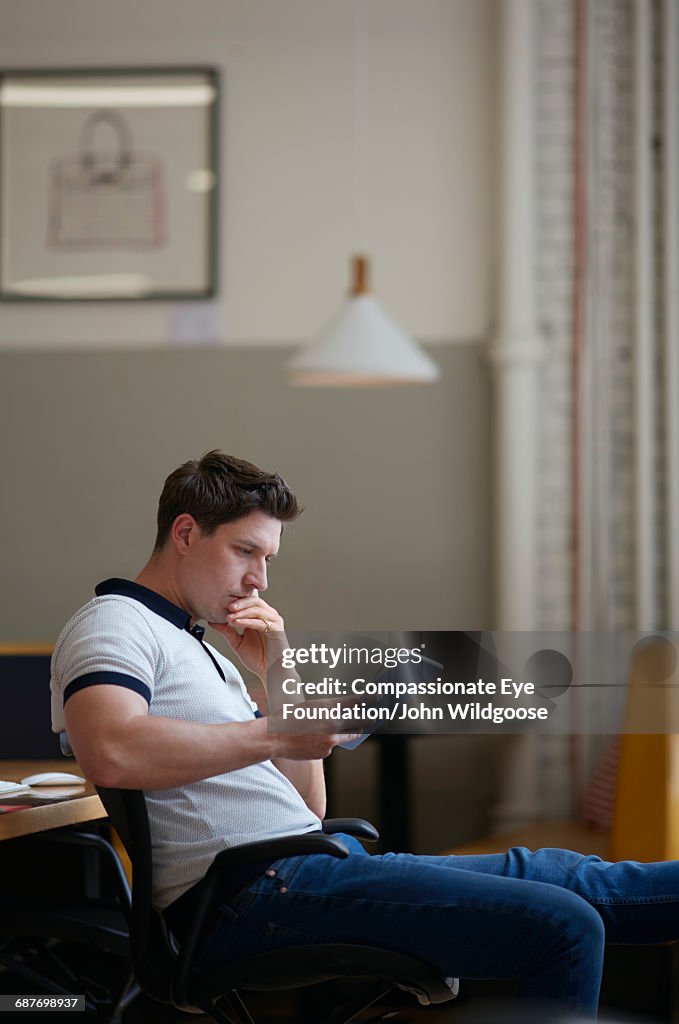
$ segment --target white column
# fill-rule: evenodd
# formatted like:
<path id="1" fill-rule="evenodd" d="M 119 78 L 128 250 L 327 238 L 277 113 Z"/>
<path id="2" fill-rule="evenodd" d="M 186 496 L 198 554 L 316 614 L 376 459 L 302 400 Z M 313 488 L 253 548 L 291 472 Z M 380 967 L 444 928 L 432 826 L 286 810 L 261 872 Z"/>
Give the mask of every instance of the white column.
<path id="1" fill-rule="evenodd" d="M 495 452 L 495 539 L 494 564 L 495 628 L 502 631 L 535 629 L 536 625 L 535 511 L 537 457 L 536 374 L 541 348 L 536 325 L 534 287 L 534 232 L 535 224 L 533 170 L 534 151 L 533 132 L 533 0 L 504 0 L 498 5 L 501 28 L 499 119 L 502 143 L 501 150 L 498 329 L 488 354 L 494 380 Z M 505 789 L 495 813 L 495 829 L 501 831 L 537 817 L 537 746 L 534 736 L 516 737 L 504 771 Z"/>
<path id="2" fill-rule="evenodd" d="M 635 0 L 634 13 L 635 173 L 635 278 L 636 284 L 635 307 L 635 444 L 636 556 L 635 560 L 636 628 L 642 631 L 651 631 L 659 627 L 656 593 L 656 551 L 655 463 L 654 324 L 653 192 L 652 142 L 653 122 L 652 75 L 652 13 L 650 0 Z"/>
<path id="3" fill-rule="evenodd" d="M 675 0 L 664 0 L 663 9 L 664 117 L 664 236 L 665 390 L 666 458 L 665 478 L 667 487 L 666 508 L 668 592 L 667 629 L 679 630 L 679 407 L 677 399 L 679 391 L 679 197 L 678 192 L 679 166 L 679 7 Z"/>

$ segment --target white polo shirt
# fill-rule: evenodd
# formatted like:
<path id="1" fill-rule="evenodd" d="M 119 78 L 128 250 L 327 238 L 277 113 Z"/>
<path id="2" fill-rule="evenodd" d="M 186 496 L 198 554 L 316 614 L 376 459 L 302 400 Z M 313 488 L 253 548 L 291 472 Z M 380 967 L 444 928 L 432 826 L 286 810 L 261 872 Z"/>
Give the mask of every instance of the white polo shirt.
<path id="1" fill-rule="evenodd" d="M 197 625 L 190 633 L 187 613 L 153 591 L 129 580 L 111 579 L 95 587 L 97 596 L 75 614 L 59 636 L 52 659 L 52 728 L 56 733 L 65 730 L 63 704 L 82 687 L 104 684 L 120 685 L 141 694 L 149 705 L 149 714 L 209 724 L 249 721 L 258 713 L 235 666 L 202 639 L 204 630 Z M 322 825 L 287 778 L 270 761 L 266 761 L 171 789 L 145 791 L 153 851 L 155 905 L 162 910 L 202 878 L 217 853 L 224 848 L 255 841 L 318 830 Z"/>

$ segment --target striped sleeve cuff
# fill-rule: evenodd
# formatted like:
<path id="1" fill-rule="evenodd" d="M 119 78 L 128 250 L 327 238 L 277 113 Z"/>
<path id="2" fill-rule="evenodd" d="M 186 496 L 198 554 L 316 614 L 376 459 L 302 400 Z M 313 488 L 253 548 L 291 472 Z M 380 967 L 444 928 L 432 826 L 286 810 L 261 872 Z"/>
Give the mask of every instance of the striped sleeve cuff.
<path id="1" fill-rule="evenodd" d="M 150 706 L 151 692 L 148 685 L 135 677 L 126 674 L 113 671 L 96 671 L 78 677 L 70 682 L 65 688 L 63 700 L 64 705 L 70 697 L 81 690 L 94 685 L 106 684 L 122 686 L 135 692 L 142 696 Z"/>

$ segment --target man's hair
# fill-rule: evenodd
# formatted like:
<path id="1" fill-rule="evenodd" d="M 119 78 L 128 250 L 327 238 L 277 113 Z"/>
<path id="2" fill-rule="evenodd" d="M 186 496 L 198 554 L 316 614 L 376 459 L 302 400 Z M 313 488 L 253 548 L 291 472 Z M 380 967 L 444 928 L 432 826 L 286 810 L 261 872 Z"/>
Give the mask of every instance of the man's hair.
<path id="1" fill-rule="evenodd" d="M 211 534 L 222 524 L 236 521 L 257 509 L 284 523 L 296 519 L 303 511 L 295 496 L 280 475 L 268 473 L 248 462 L 223 453 L 217 449 L 203 455 L 201 459 L 186 462 L 167 477 L 159 501 L 157 520 L 157 535 L 154 550 L 158 551 L 164 546 L 176 517 L 186 512 L 194 518 L 204 533 Z"/>

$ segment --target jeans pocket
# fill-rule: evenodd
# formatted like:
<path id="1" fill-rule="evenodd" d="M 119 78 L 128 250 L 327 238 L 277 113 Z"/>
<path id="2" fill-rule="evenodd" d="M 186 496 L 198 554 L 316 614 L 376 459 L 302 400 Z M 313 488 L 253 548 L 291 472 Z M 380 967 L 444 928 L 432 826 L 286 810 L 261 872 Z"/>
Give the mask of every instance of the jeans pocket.
<path id="1" fill-rule="evenodd" d="M 259 893 L 276 891 L 282 888 L 288 889 L 304 861 L 304 855 L 292 856 L 294 857 L 281 858 L 271 864 L 267 870 L 249 887 L 250 891 Z"/>

